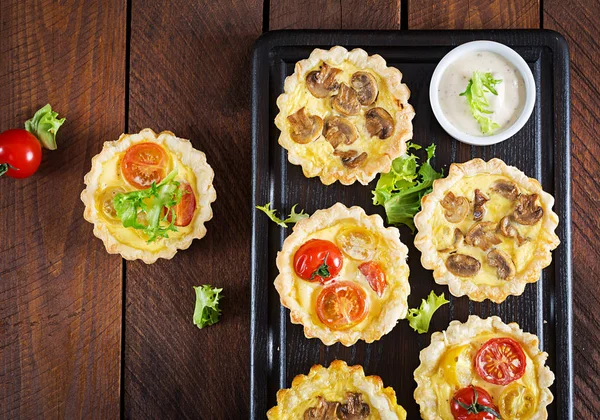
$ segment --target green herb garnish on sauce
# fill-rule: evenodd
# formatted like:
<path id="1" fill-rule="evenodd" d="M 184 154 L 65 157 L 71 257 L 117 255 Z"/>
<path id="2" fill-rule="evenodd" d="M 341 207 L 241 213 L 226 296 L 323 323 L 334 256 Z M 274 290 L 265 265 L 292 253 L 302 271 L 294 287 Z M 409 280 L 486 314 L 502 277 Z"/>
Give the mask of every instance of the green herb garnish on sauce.
<path id="1" fill-rule="evenodd" d="M 488 109 L 489 105 L 488 101 L 485 96 L 486 92 L 494 95 L 498 95 L 495 86 L 503 81 L 500 79 L 494 79 L 490 72 L 486 73 L 475 71 L 464 92 L 460 93 L 460 96 L 465 96 L 473 116 L 479 124 L 481 131 L 484 135 L 491 134 L 496 129 L 501 127 L 487 115 L 494 113 Z"/>

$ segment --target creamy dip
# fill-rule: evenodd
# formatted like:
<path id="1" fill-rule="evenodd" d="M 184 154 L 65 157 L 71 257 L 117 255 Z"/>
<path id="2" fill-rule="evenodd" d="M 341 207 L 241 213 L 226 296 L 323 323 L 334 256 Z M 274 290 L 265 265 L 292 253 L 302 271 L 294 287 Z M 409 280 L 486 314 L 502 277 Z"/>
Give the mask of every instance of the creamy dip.
<path id="1" fill-rule="evenodd" d="M 475 136 L 483 136 L 479 124 L 473 116 L 465 96 L 460 96 L 460 93 L 464 92 L 474 71 L 491 72 L 495 80 L 501 78 L 502 82 L 495 85 L 498 96 L 491 93 L 484 94 L 489 104 L 488 110 L 493 112 L 489 117 L 500 126 L 492 134 L 496 134 L 510 127 L 517 119 L 523 110 L 526 99 L 525 84 L 522 76 L 515 66 L 503 57 L 495 53 L 484 51 L 478 51 L 464 54 L 447 67 L 441 78 L 438 89 L 440 106 L 445 116 L 452 125 L 462 132 Z"/>

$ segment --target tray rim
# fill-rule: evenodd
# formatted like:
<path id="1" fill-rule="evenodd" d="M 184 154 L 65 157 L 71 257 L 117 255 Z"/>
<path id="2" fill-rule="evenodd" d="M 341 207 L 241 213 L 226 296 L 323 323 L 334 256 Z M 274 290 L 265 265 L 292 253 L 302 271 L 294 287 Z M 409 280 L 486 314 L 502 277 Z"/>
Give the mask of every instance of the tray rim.
<path id="1" fill-rule="evenodd" d="M 252 186 L 251 215 L 252 226 L 250 264 L 250 374 L 250 418 L 262 417 L 267 412 L 258 413 L 257 400 L 257 367 L 255 363 L 257 352 L 258 329 L 256 324 L 259 301 L 259 290 L 257 254 L 257 218 L 256 205 L 262 205 L 257 200 L 260 193 L 257 189 L 259 161 L 258 150 L 263 124 L 259 107 L 260 94 L 266 83 L 268 92 L 268 76 L 261 79 L 261 71 L 269 68 L 269 54 L 272 48 L 279 46 L 293 46 L 336 45 L 329 42 L 313 42 L 326 36 L 331 39 L 346 37 L 358 40 L 351 44 L 367 48 L 386 38 L 399 38 L 405 42 L 418 38 L 438 38 L 436 46 L 450 46 L 473 40 L 472 38 L 496 40 L 503 37 L 530 37 L 521 43 L 512 42 L 510 46 L 549 46 L 553 54 L 553 70 L 560 69 L 560 75 L 553 72 L 554 86 L 559 85 L 556 80 L 561 75 L 564 89 L 553 92 L 554 119 L 553 136 L 555 141 L 554 162 L 555 209 L 560 210 L 561 222 L 557 230 L 562 238 L 561 251 L 554 254 L 557 261 L 556 277 L 562 280 L 556 282 L 554 305 L 556 329 L 554 343 L 556 393 L 553 403 L 560 418 L 571 420 L 573 416 L 572 297 L 572 253 L 571 178 L 570 71 L 569 49 L 566 39 L 558 32 L 545 29 L 511 29 L 507 30 L 420 30 L 384 31 L 352 30 L 280 30 L 263 33 L 254 44 L 252 56 L 251 116 L 252 154 Z M 377 41 L 360 42 L 360 37 L 366 36 L 375 37 Z M 268 133 L 269 120 L 265 131 Z M 267 99 L 267 113 L 269 108 Z"/>

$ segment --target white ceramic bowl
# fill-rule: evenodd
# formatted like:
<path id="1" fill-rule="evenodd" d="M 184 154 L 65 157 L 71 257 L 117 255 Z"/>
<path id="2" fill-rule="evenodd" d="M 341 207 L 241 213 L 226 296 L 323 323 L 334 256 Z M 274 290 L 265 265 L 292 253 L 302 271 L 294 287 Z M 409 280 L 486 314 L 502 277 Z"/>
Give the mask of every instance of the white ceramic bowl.
<path id="1" fill-rule="evenodd" d="M 468 144 L 481 146 L 499 143 L 513 136 L 523 127 L 530 117 L 535 104 L 536 94 L 536 86 L 531 70 L 525 61 L 517 52 L 503 44 L 490 41 L 474 41 L 460 45 L 444 56 L 437 66 L 433 74 L 430 85 L 430 101 L 434 115 L 444 130 L 455 139 Z M 440 107 L 438 90 L 440 81 L 448 66 L 464 54 L 479 51 L 486 51 L 498 54 L 513 64 L 520 73 L 524 81 L 525 86 L 526 100 L 521 114 L 512 125 L 499 133 L 487 136 L 475 136 L 463 132 L 450 123 Z"/>

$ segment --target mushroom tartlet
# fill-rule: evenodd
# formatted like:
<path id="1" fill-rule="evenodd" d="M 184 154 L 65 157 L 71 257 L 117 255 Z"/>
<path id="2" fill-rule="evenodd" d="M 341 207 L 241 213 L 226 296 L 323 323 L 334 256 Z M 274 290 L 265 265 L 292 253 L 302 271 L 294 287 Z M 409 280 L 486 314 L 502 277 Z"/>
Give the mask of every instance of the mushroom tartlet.
<path id="1" fill-rule="evenodd" d="M 352 420 L 382 419 L 399 420 L 406 420 L 406 411 L 397 403 L 395 391 L 390 387 L 384 388 L 381 378 L 377 376 L 365 376 L 362 366 L 348 366 L 344 361 L 334 360 L 328 368 L 318 365 L 312 367 L 308 375 L 299 375 L 294 378 L 291 388 L 279 390 L 277 394 L 277 405 L 267 412 L 267 419 L 272 420 L 294 419 L 315 420 L 331 419 Z"/>
<path id="2" fill-rule="evenodd" d="M 348 186 L 356 181 L 365 184 L 373 180 L 377 173 L 389 171 L 393 159 L 403 154 L 406 149 L 406 141 L 412 139 L 412 119 L 415 113 L 408 101 L 411 92 L 402 81 L 402 73 L 395 68 L 387 67 L 384 59 L 378 55 L 369 56 L 363 49 L 355 49 L 349 52 L 345 48 L 337 46 L 328 50 L 314 49 L 309 58 L 296 63 L 294 74 L 286 78 L 283 92 L 276 101 L 280 111 L 275 120 L 275 124 L 281 131 L 278 143 L 288 151 L 288 159 L 292 164 L 301 165 L 306 178 L 318 176 L 326 186 L 338 180 Z"/>
<path id="3" fill-rule="evenodd" d="M 415 225 L 419 231 L 415 239 L 415 245 L 422 253 L 421 262 L 425 268 L 434 270 L 435 282 L 448 285 L 451 293 L 456 296 L 468 295 L 470 299 L 478 301 L 489 299 L 497 303 L 504 301 L 508 295 L 521 295 L 527 283 L 535 282 L 540 278 L 541 270 L 551 263 L 551 252 L 560 242 L 554 231 L 558 224 L 558 216 L 551 210 L 555 199 L 543 190 L 539 182 L 498 159 L 493 159 L 487 162 L 477 158 L 462 164 L 452 164 L 447 177 L 434 181 L 432 192 L 422 198 L 422 209 L 415 217 Z"/>
<path id="4" fill-rule="evenodd" d="M 549 388 L 554 381 L 554 374 L 545 364 L 548 354 L 540 351 L 538 337 L 522 331 L 517 323 L 506 324 L 498 317 L 482 319 L 472 314 L 466 322 L 452 321 L 446 331 L 432 333 L 430 345 L 420 352 L 420 366 L 413 372 L 417 387 L 414 392 L 414 397 L 420 408 L 422 418 L 428 420 L 450 420 L 466 418 L 497 419 L 520 419 L 539 420 L 548 418 L 547 407 L 554 398 Z"/>
<path id="5" fill-rule="evenodd" d="M 212 218 L 211 203 L 217 198 L 212 182 L 215 174 L 208 164 L 204 153 L 193 148 L 189 140 L 177 138 L 173 133 L 166 131 L 157 134 L 150 129 L 144 129 L 138 134 L 123 134 L 118 140 L 105 142 L 102 151 L 92 159 L 92 169 L 84 176 L 86 187 L 80 195 L 85 205 L 84 218 L 94 224 L 94 235 L 101 239 L 109 253 L 118 254 L 129 260 L 141 259 L 146 263 L 153 263 L 159 258 L 171 259 L 179 249 L 188 249 L 193 239 L 201 239 L 206 233 L 205 222 Z"/>
<path id="6" fill-rule="evenodd" d="M 291 323 L 303 324 L 306 338 L 320 338 L 327 346 L 339 341 L 348 347 L 360 339 L 370 343 L 379 339 L 393 328 L 399 319 L 407 317 L 407 298 L 410 292 L 408 278 L 407 247 L 400 242 L 398 229 L 391 227 L 385 228 L 379 215 L 367 216 L 361 207 L 346 208 L 341 202 L 328 209 L 316 211 L 311 217 L 300 221 L 293 227 L 293 232 L 285 241 L 276 261 L 280 273 L 274 283 L 284 306 L 290 309 Z"/>

